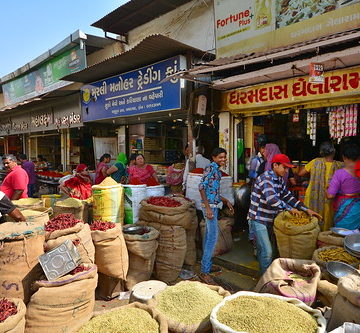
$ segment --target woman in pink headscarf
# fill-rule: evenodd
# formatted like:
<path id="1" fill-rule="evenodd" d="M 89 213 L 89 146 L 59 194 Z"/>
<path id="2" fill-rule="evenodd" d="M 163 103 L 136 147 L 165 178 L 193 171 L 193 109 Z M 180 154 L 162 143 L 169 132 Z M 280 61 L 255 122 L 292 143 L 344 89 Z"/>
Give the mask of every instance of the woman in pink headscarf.
<path id="1" fill-rule="evenodd" d="M 265 170 L 264 171 L 272 170 L 272 161 L 274 156 L 278 154 L 281 154 L 281 152 L 278 146 L 278 145 L 271 143 L 267 143 L 265 147 L 264 157 L 266 158 Z"/>

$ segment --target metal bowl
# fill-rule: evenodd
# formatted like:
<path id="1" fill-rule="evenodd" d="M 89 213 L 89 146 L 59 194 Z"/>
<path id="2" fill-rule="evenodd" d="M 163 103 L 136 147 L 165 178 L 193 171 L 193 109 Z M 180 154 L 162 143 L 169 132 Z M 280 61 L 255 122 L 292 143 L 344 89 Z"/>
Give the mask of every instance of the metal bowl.
<path id="1" fill-rule="evenodd" d="M 348 264 L 336 261 L 326 262 L 326 268 L 329 273 L 333 278 L 337 280 L 342 277 L 346 276 L 354 272 L 356 272 L 356 269 Z"/>
<path id="2" fill-rule="evenodd" d="M 356 230 L 351 230 L 343 228 L 334 227 L 332 228 L 331 229 L 331 230 L 334 234 L 345 237 L 352 234 L 357 233 L 359 232 Z"/>
<path id="3" fill-rule="evenodd" d="M 350 254 L 355 257 L 360 258 L 360 253 L 358 252 L 352 251 L 348 246 L 347 247 L 345 243 L 344 245 L 344 249 Z"/>
<path id="4" fill-rule="evenodd" d="M 345 237 L 344 243 L 348 249 L 349 249 L 353 252 L 358 253 L 360 256 L 360 234 L 353 234 Z"/>
<path id="5" fill-rule="evenodd" d="M 123 233 L 127 234 L 138 235 L 142 235 L 149 232 L 149 228 L 148 228 L 144 226 L 129 226 L 131 227 L 124 226 L 123 229 Z"/>

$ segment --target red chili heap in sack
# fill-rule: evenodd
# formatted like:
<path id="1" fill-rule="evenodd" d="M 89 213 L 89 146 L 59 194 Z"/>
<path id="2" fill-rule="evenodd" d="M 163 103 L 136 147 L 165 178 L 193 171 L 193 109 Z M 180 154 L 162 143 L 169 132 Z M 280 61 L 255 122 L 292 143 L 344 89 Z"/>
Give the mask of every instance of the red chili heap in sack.
<path id="1" fill-rule="evenodd" d="M 77 267 L 68 274 L 74 275 L 81 272 L 90 270 L 90 267 L 86 267 L 81 265 Z"/>
<path id="2" fill-rule="evenodd" d="M 94 222 L 90 225 L 90 229 L 93 231 L 97 230 L 98 231 L 106 231 L 106 230 L 114 228 L 116 225 L 115 223 L 111 222 L 107 222 L 96 220 L 97 221 L 92 221 Z"/>
<path id="3" fill-rule="evenodd" d="M 84 221 L 75 218 L 73 214 L 69 213 L 63 213 L 65 214 L 60 214 L 57 216 L 53 218 L 48 221 L 45 227 L 45 231 L 51 232 L 57 230 L 61 230 L 73 227 L 78 223 L 82 222 Z"/>
<path id="4" fill-rule="evenodd" d="M 17 309 L 14 303 L 4 298 L 2 299 L 0 299 L 0 323 L 3 322 L 10 316 L 17 314 Z"/>
<path id="5" fill-rule="evenodd" d="M 158 196 L 160 197 L 151 197 L 147 199 L 147 201 L 148 203 L 156 206 L 171 207 L 177 207 L 181 206 L 181 203 L 171 198 L 163 196 Z"/>

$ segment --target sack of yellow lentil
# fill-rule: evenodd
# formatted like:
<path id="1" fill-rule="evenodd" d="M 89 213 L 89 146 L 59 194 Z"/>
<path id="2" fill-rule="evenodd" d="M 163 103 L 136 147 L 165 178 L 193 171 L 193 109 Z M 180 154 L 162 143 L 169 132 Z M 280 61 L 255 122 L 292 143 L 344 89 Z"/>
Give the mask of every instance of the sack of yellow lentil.
<path id="1" fill-rule="evenodd" d="M 24 303 L 21 299 L 17 298 L 6 298 L 6 300 L 12 302 L 16 307 L 16 313 L 7 317 L 4 321 L 0 322 L 0 332 L 3 333 L 24 333 L 25 329 L 25 319 L 26 307 Z"/>
<path id="2" fill-rule="evenodd" d="M 126 333 L 168 333 L 168 326 L 164 317 L 152 308 L 144 304 L 136 302 L 131 304 L 112 309 L 108 311 L 105 311 L 96 315 L 77 332 L 79 333 L 109 332 Z"/>
<path id="3" fill-rule="evenodd" d="M 241 291 L 225 298 L 221 303 L 213 308 L 210 318 L 214 333 L 294 333 L 326 333 L 326 321 L 320 311 L 313 309 L 297 299 L 290 298 L 269 294 L 263 294 Z"/>
<path id="4" fill-rule="evenodd" d="M 287 258 L 310 260 L 315 249 L 318 235 L 320 231 L 317 218 L 313 217 L 310 218 L 306 213 L 302 212 L 301 217 L 296 217 L 286 211 L 277 215 L 274 222 L 274 230 L 280 257 Z"/>
<path id="5" fill-rule="evenodd" d="M 26 319 L 26 333 L 61 333 L 65 332 L 70 333 L 74 333 L 92 317 L 95 301 L 95 290 L 98 278 L 96 265 L 90 264 L 83 264 L 89 269 L 72 275 L 70 273 L 53 281 L 41 280 L 34 283 L 34 287 L 36 291 L 32 296 L 27 308 Z"/>
<path id="6" fill-rule="evenodd" d="M 355 272 L 339 279 L 338 286 L 338 293 L 336 297 L 332 307 L 332 311 L 330 319 L 328 323 L 328 331 L 332 330 L 340 326 L 345 322 L 349 322 L 353 323 L 360 324 L 360 271 Z"/>
<path id="7" fill-rule="evenodd" d="M 308 305 L 312 305 L 316 299 L 317 285 L 320 280 L 321 272 L 320 268 L 314 261 L 296 259 L 281 258 L 275 259 L 260 279 L 254 291 L 262 293 L 268 293 L 282 296 L 290 298 L 296 298 Z"/>
<path id="8" fill-rule="evenodd" d="M 189 333 L 202 332 L 206 332 L 211 329 L 210 316 L 211 310 L 226 297 L 231 294 L 219 286 L 214 286 L 192 281 L 182 281 L 175 285 L 168 287 L 164 290 L 156 294 L 147 304 L 153 307 L 165 317 L 168 323 L 170 331 L 174 333 L 180 333 L 184 332 Z"/>
<path id="9" fill-rule="evenodd" d="M 335 246 L 329 246 L 327 247 L 323 247 L 318 249 L 314 251 L 313 255 L 313 259 L 320 267 L 324 268 L 326 267 L 326 263 L 330 261 L 338 261 L 346 263 L 355 267 L 359 264 L 359 259 L 349 254 L 344 248 Z"/>
<path id="10" fill-rule="evenodd" d="M 324 231 L 319 233 L 318 238 L 317 246 L 319 247 L 330 246 L 338 246 L 342 247 L 344 243 L 344 237 L 335 234 L 331 231 Z"/>
<path id="11" fill-rule="evenodd" d="M 17 207 L 21 209 L 30 209 L 35 208 L 44 207 L 42 200 L 37 198 L 21 198 L 23 199 L 16 200 L 12 200 L 12 203 Z"/>
<path id="12" fill-rule="evenodd" d="M 186 232 L 183 227 L 177 226 L 164 225 L 159 223 L 151 223 L 143 221 L 138 221 L 138 225 L 143 225 L 150 226 L 158 230 L 160 233 L 158 240 L 158 247 L 156 252 L 155 267 L 155 272 L 156 278 L 164 282 L 169 283 L 175 281 L 178 277 L 184 263 L 186 252 Z"/>
<path id="13" fill-rule="evenodd" d="M 152 274 L 154 266 L 156 254 L 156 251 L 158 247 L 158 239 L 160 234 L 159 231 L 152 227 L 148 226 L 149 232 L 142 235 L 135 235 L 124 233 L 124 236 L 129 255 L 129 268 L 126 280 L 126 285 L 129 291 L 138 283 L 144 281 L 149 280 Z M 126 225 L 123 227 L 125 231 L 127 228 L 135 225 Z"/>
<path id="14" fill-rule="evenodd" d="M 93 198 L 93 219 L 95 220 L 108 221 L 123 224 L 124 220 L 124 189 L 122 185 L 118 183 L 110 177 L 106 177 L 104 181 L 97 185 L 92 186 Z"/>
<path id="15" fill-rule="evenodd" d="M 49 221 L 50 217 L 53 213 L 53 211 L 51 208 L 39 207 L 34 207 L 30 209 L 26 208 L 27 209 L 20 209 L 22 213 L 26 219 L 27 222 L 35 223 L 40 225 L 44 225 L 45 223 Z M 5 220 L 9 222 L 14 222 L 14 221 L 9 215 L 5 215 Z"/>

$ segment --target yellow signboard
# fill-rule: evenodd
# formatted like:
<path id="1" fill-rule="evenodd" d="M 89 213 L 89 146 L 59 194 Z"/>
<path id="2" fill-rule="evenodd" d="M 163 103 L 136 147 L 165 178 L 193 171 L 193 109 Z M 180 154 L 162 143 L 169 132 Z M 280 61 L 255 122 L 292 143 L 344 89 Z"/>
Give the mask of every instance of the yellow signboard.
<path id="1" fill-rule="evenodd" d="M 217 57 L 231 56 L 237 54 L 246 54 L 265 51 L 294 44 L 339 32 L 360 28 L 360 0 L 323 0 L 319 1 L 307 0 L 214 0 Z"/>
<path id="2" fill-rule="evenodd" d="M 284 105 L 298 103 L 304 103 L 324 99 L 360 95 L 360 67 L 355 68 L 326 72 L 324 75 L 324 83 L 309 83 L 309 76 L 294 78 L 233 90 L 222 93 L 222 102 L 221 111 L 227 111 L 253 109 L 265 107 L 277 107 Z"/>

